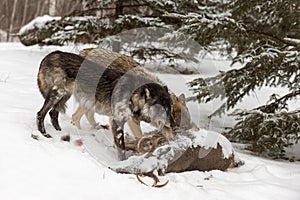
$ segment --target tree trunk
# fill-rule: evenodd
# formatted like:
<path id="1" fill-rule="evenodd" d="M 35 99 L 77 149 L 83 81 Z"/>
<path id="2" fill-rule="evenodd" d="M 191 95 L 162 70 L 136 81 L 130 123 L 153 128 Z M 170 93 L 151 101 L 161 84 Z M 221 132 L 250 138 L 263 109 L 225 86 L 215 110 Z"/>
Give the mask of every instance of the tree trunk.
<path id="1" fill-rule="evenodd" d="M 123 13 L 123 4 L 121 0 L 118 1 L 114 4 L 116 4 L 115 15 L 116 20 L 119 16 L 120 15 L 124 14 Z"/>
<path id="2" fill-rule="evenodd" d="M 39 16 L 41 4 L 41 0 L 38 0 L 37 5 L 35 16 L 35 19 L 38 15 Z"/>
<path id="3" fill-rule="evenodd" d="M 49 0 L 49 15 L 51 16 L 55 16 L 56 14 L 56 0 Z"/>
<path id="4" fill-rule="evenodd" d="M 18 0 L 14 0 L 13 8 L 10 21 L 9 31 L 9 35 L 11 34 L 12 34 L 13 29 L 14 25 L 14 19 L 15 17 L 17 4 Z M 11 38 L 9 36 L 8 37 Z"/>
<path id="5" fill-rule="evenodd" d="M 120 0 L 116 2 L 115 5 L 116 5 L 115 12 L 115 20 L 121 15 L 123 14 L 123 2 Z M 113 41 L 112 46 L 112 50 L 115 52 L 120 52 L 121 50 L 121 43 L 118 41 Z"/>
<path id="6" fill-rule="evenodd" d="M 42 1 L 40 10 L 39 15 L 40 16 L 46 14 L 44 13 L 48 13 L 43 11 L 45 11 L 45 6 L 46 8 L 47 1 Z M 47 10 L 46 9 L 46 11 L 47 11 Z"/>
<path id="7" fill-rule="evenodd" d="M 74 12 L 81 6 L 79 5 L 83 6 L 81 2 L 79 1 L 75 1 L 77 2 L 70 1 L 66 7 L 65 13 L 61 13 L 61 16 L 69 16 Z M 62 10 L 63 12 L 65 11 L 63 10 Z"/>
<path id="8" fill-rule="evenodd" d="M 10 41 L 9 40 L 9 27 L 10 25 L 8 17 L 9 9 L 9 4 L 8 0 L 6 0 L 6 13 L 7 17 L 6 20 L 7 24 L 6 29 L 7 34 L 6 38 L 6 42 Z"/>
<path id="9" fill-rule="evenodd" d="M 28 0 L 25 0 L 24 5 L 23 18 L 21 23 L 22 27 L 27 21 L 26 22 L 27 16 L 28 4 Z"/>

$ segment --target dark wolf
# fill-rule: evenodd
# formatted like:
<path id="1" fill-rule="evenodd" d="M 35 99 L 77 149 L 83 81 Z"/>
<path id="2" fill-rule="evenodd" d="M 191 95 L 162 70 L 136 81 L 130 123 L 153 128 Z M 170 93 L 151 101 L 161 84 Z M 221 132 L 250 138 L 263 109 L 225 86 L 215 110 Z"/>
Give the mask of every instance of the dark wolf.
<path id="1" fill-rule="evenodd" d="M 41 109 L 37 114 L 37 126 L 39 131 L 46 137 L 52 137 L 46 131 L 44 125 L 44 119 L 49 110 L 50 119 L 52 124 L 56 130 L 61 130 L 58 121 L 59 112 L 64 112 L 66 102 L 74 92 L 75 99 L 87 110 L 95 110 L 100 113 L 105 112 L 112 116 L 112 120 L 111 124 L 115 143 L 119 150 L 125 150 L 123 127 L 125 123 L 131 118 L 137 121 L 143 121 L 156 124 L 157 127 L 166 126 L 175 127 L 171 109 L 172 101 L 167 87 L 157 83 L 142 73 L 125 73 L 121 71 L 107 68 L 101 65 L 85 59 L 78 55 L 59 51 L 55 51 L 47 55 L 41 62 L 38 74 L 38 86 L 45 100 L 44 104 Z M 124 152 L 119 155 L 124 159 Z"/>
<path id="2" fill-rule="evenodd" d="M 139 64 L 130 57 L 107 50 L 99 48 L 93 48 L 89 49 L 86 49 L 80 52 L 80 56 L 97 63 L 102 65 L 108 68 L 120 71 L 124 73 L 130 72 L 133 73 L 142 74 L 157 83 L 164 85 L 160 80 L 155 77 Z M 184 93 L 177 97 L 174 93 L 169 90 L 170 95 L 172 100 L 172 114 L 175 121 L 176 126 L 186 130 L 196 126 L 192 122 L 188 109 L 186 105 Z M 84 113 L 88 121 L 94 127 L 98 125 L 94 118 L 94 110 L 86 110 L 84 105 L 79 104 L 79 106 L 75 113 L 72 116 L 72 123 L 80 129 L 80 120 Z M 142 132 L 140 126 L 140 121 L 132 120 L 132 119 L 127 122 L 132 132 L 136 138 L 141 137 Z M 102 108 L 107 104 L 101 104 Z M 105 114 L 108 112 L 102 112 L 101 114 Z"/>

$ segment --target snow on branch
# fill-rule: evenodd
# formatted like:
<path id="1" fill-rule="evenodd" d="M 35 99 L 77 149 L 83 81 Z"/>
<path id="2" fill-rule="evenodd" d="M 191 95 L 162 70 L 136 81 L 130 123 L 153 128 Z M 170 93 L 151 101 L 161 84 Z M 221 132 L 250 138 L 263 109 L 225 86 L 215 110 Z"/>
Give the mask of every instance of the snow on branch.
<path id="1" fill-rule="evenodd" d="M 248 149 L 254 152 L 259 155 L 267 156 L 275 158 L 279 158 L 283 157 L 285 152 L 285 148 L 290 146 L 296 143 L 300 140 L 300 111 L 298 110 L 289 112 L 285 111 L 281 111 L 273 113 L 266 113 L 259 110 L 253 110 L 249 111 L 245 110 L 237 110 L 231 115 L 235 116 L 238 122 L 234 127 L 224 133 L 228 137 L 233 141 L 239 141 L 237 142 L 248 144 Z"/>
<path id="2" fill-rule="evenodd" d="M 48 15 L 43 15 L 45 16 L 40 16 L 36 18 L 31 21 L 26 25 L 21 28 L 19 32 L 19 36 L 20 35 L 26 34 L 29 31 L 42 28 L 47 22 L 56 21 L 61 19 L 61 17 L 52 17 Z"/>

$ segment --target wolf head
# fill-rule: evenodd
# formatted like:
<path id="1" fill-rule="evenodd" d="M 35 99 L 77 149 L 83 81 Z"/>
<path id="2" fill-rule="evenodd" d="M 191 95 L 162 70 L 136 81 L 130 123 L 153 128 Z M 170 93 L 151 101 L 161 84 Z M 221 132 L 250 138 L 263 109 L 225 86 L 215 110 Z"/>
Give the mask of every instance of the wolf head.
<path id="1" fill-rule="evenodd" d="M 168 91 L 168 88 L 155 83 L 150 83 L 144 85 L 135 91 L 131 99 L 132 108 L 133 112 L 133 117 L 139 120 L 141 120 L 152 124 L 160 129 L 162 129 L 164 126 L 169 127 L 175 127 L 175 122 L 173 118 L 172 111 L 172 100 Z"/>

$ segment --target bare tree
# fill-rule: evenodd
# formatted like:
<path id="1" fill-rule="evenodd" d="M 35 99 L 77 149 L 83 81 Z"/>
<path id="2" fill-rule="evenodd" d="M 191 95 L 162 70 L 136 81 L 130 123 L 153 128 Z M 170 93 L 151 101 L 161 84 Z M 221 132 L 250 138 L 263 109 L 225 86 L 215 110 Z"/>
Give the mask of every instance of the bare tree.
<path id="1" fill-rule="evenodd" d="M 14 22 L 16 11 L 18 0 L 14 0 L 12 13 L 11 16 L 10 25 L 9 30 L 9 34 L 11 34 L 13 32 Z"/>
<path id="2" fill-rule="evenodd" d="M 28 0 L 25 0 L 24 4 L 24 8 L 22 22 L 21 23 L 22 25 L 26 23 L 27 16 L 28 6 Z"/>
<path id="3" fill-rule="evenodd" d="M 56 0 L 49 0 L 49 15 L 54 16 L 56 15 Z"/>
<path id="4" fill-rule="evenodd" d="M 6 6 L 5 7 L 6 18 L 5 29 L 7 33 L 7 36 L 6 41 L 9 41 L 9 28 L 8 15 L 7 15 L 9 12 L 9 2 L 10 1 L 6 0 L 5 3 Z"/>

